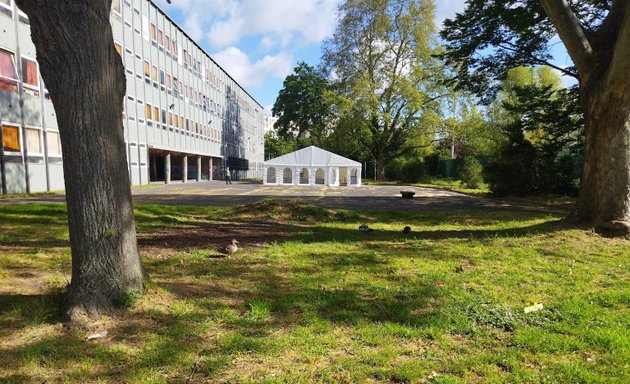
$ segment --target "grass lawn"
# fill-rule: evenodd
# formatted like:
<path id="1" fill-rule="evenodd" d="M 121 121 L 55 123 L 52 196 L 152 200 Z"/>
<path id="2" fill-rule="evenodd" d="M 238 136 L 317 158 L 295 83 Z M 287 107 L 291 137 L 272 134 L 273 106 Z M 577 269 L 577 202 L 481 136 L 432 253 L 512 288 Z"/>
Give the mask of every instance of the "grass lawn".
<path id="1" fill-rule="evenodd" d="M 264 201 L 250 206 L 225 208 L 207 207 L 138 206 L 136 210 L 140 252 L 151 279 L 145 296 L 129 298 L 130 307 L 94 323 L 92 332 L 60 325 L 60 308 L 71 265 L 64 204 L 0 206 L 0 382 L 247 383 L 630 383 L 630 242 L 600 237 L 587 230 L 567 228 L 558 215 L 523 212 L 364 212 L 327 210 L 297 202 Z M 230 258 L 218 258 L 214 250 L 234 237 L 241 241 L 242 249 Z M 530 302 L 542 302 L 543 310 L 523 313 Z M 107 336 L 87 342 L 88 333 L 107 330 Z M 360 233 L 357 226 L 367 222 L 375 232 Z M 405 224 L 414 228 L 411 236 L 400 233 Z"/>

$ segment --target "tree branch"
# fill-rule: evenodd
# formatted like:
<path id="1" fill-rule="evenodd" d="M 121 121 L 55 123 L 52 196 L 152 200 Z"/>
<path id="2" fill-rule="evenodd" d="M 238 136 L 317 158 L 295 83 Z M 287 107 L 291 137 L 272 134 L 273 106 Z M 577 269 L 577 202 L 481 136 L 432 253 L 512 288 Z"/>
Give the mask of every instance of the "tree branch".
<path id="1" fill-rule="evenodd" d="M 529 53 L 527 55 L 533 60 L 537 62 L 538 64 L 547 66 L 557 70 L 565 75 L 573 77 L 579 80 L 579 75 L 574 72 L 567 69 L 568 68 L 563 68 L 553 64 L 545 60 L 539 58 Z M 514 52 L 519 52 L 518 48 L 506 46 L 501 44 L 497 47 L 504 49 Z"/>
<path id="2" fill-rule="evenodd" d="M 619 88 L 613 85 L 618 84 L 628 84 L 627 78 L 630 71 L 630 6 L 626 6 L 625 9 L 623 21 L 620 26 L 614 49 L 614 52 L 608 72 L 607 81 L 611 89 L 619 89 L 623 92 L 630 92 L 629 87 Z M 627 0 L 623 3 L 630 4 Z"/>
<path id="3" fill-rule="evenodd" d="M 617 0 L 613 2 L 612 6 L 606 18 L 597 32 L 596 31 L 595 37 L 597 41 L 597 45 L 604 44 L 610 44 L 611 41 L 615 41 L 618 35 L 625 18 L 630 11 L 630 1 Z"/>
<path id="4" fill-rule="evenodd" d="M 592 60 L 593 50 L 592 43 L 587 32 L 571 8 L 567 0 L 541 0 L 541 3 L 547 15 L 556 28 L 560 37 L 564 44 L 571 58 L 576 65 L 580 74 L 583 78 L 587 77 L 592 68 Z"/>

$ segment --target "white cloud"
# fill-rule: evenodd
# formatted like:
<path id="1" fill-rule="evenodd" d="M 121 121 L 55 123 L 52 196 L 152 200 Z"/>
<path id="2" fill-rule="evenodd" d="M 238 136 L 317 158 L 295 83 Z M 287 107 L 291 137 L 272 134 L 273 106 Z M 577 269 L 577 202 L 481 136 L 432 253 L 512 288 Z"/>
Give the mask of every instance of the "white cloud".
<path id="1" fill-rule="evenodd" d="M 276 55 L 268 55 L 255 62 L 251 62 L 247 54 L 235 47 L 229 47 L 213 55 L 213 58 L 240 84 L 245 87 L 257 87 L 261 85 L 267 77 L 275 77 L 283 80 L 291 71 L 293 59 L 292 55 L 286 52 L 281 52 Z"/>
<path id="2" fill-rule="evenodd" d="M 216 48 L 220 49 L 236 44 L 244 37 L 262 35 L 271 38 L 284 46 L 291 44 L 300 44 L 319 43 L 332 33 L 336 20 L 336 9 L 341 0 L 276 0 L 272 1 L 250 0 L 175 0 L 169 5 L 163 0 L 156 0 L 161 8 L 173 7 L 184 15 L 184 28 L 192 37 L 197 38 L 198 32 L 205 31 L 205 39 Z"/>

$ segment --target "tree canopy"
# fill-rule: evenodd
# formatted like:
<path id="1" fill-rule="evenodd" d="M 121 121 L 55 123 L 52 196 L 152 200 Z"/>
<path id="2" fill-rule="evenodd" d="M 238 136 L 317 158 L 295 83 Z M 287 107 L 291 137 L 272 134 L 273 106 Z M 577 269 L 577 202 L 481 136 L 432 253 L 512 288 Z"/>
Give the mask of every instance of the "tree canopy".
<path id="1" fill-rule="evenodd" d="M 331 114 L 330 105 L 326 100 L 325 94 L 329 86 L 327 80 L 317 72 L 315 68 L 301 61 L 294 69 L 294 73 L 286 77 L 273 107 L 273 115 L 279 118 L 274 125 L 278 135 L 285 138 L 294 137 L 301 140 L 307 137 L 316 145 L 321 146 L 323 140 L 326 136 Z"/>
<path id="2" fill-rule="evenodd" d="M 565 67 L 556 65 L 552 62 L 551 48 L 558 33 L 557 29 L 548 16 L 540 0 L 468 0 L 464 12 L 457 14 L 454 18 L 445 20 L 444 27 L 440 33 L 445 42 L 445 51 L 441 56 L 451 66 L 456 69 L 455 83 L 460 87 L 471 91 L 483 97 L 489 103 L 500 87 L 500 82 L 511 68 L 522 66 L 537 66 L 544 65 L 555 69 L 564 75 L 579 79 L 580 75 L 574 66 Z M 572 1 L 572 9 L 578 21 L 584 24 L 589 31 L 597 31 L 602 25 L 612 5 L 612 0 L 597 0 L 593 1 Z M 600 39 L 609 38 L 602 35 Z"/>
<path id="3" fill-rule="evenodd" d="M 435 79 L 441 71 L 433 56 L 438 51 L 433 21 L 434 7 L 432 0 L 347 0 L 339 6 L 339 21 L 333 36 L 325 44 L 323 59 L 325 67 L 334 80 L 335 105 L 341 118 L 351 122 L 352 134 L 377 162 L 377 176 L 383 179 L 386 161 L 401 156 L 414 148 L 409 140 L 420 126 L 423 113 L 438 96 Z"/>

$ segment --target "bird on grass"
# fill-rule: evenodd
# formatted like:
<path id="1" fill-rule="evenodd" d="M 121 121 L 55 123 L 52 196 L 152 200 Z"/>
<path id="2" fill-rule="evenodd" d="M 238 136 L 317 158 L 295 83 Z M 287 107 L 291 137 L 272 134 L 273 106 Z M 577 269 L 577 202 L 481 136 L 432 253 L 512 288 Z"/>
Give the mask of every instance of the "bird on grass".
<path id="1" fill-rule="evenodd" d="M 363 224 L 358 227 L 359 231 L 364 232 L 370 232 L 375 231 L 367 226 L 369 225 Z"/>
<path id="2" fill-rule="evenodd" d="M 234 254 L 238 249 L 237 243 L 238 244 L 240 243 L 235 239 L 231 239 L 231 243 L 220 249 L 218 251 L 228 256 Z"/>
<path id="3" fill-rule="evenodd" d="M 405 234 L 410 234 L 412 231 L 411 227 L 409 226 L 405 226 L 402 231 Z"/>

